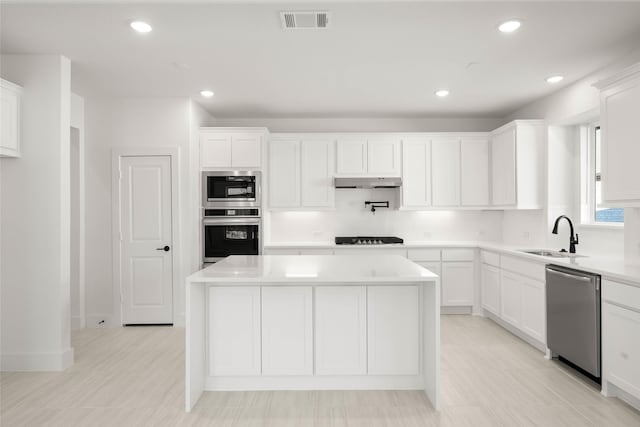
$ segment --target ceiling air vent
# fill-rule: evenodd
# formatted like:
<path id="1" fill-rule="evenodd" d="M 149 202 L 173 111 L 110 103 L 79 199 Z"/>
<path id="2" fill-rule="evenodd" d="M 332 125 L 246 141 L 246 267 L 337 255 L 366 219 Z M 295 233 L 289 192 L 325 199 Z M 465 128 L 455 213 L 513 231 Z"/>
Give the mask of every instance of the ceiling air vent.
<path id="1" fill-rule="evenodd" d="M 284 29 L 323 29 L 328 27 L 329 23 L 329 12 L 308 11 L 304 12 L 296 11 L 290 12 L 280 12 L 282 24 Z"/>

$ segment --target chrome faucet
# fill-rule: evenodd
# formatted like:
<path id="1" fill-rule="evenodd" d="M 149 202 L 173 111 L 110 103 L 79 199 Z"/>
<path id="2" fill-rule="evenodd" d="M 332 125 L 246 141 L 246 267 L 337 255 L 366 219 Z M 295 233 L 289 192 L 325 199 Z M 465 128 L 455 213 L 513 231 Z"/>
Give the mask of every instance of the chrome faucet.
<path id="1" fill-rule="evenodd" d="M 560 215 L 556 220 L 552 232 L 554 234 L 558 234 L 558 225 L 560 220 L 564 218 L 568 221 L 570 228 L 570 244 L 569 253 L 576 253 L 575 245 L 579 244 L 578 234 L 574 234 L 574 230 L 572 222 L 568 216 L 564 215 Z M 565 250 L 563 249 L 561 252 Z"/>

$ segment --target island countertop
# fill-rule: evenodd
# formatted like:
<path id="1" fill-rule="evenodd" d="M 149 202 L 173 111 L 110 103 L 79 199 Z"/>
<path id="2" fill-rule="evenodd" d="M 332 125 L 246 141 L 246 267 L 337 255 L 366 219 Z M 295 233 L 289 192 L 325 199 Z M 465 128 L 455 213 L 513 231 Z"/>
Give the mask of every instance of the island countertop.
<path id="1" fill-rule="evenodd" d="M 430 282 L 439 277 L 435 274 L 417 264 L 397 255 L 335 255 L 331 256 L 315 255 L 268 255 L 246 256 L 231 256 L 188 277 L 186 282 L 194 284 L 226 284 L 237 283 L 264 284 L 275 283 L 290 284 L 311 283 L 316 284 L 355 283 L 409 283 Z"/>

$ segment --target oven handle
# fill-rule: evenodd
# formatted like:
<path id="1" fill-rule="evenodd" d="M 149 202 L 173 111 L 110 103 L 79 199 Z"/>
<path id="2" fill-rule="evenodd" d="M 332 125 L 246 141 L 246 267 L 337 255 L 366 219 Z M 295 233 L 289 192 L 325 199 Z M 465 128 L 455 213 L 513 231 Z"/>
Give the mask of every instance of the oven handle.
<path id="1" fill-rule="evenodd" d="M 229 218 L 225 217 L 226 218 L 204 218 L 202 223 L 206 226 L 207 225 L 260 225 L 260 219 L 233 218 Z"/>

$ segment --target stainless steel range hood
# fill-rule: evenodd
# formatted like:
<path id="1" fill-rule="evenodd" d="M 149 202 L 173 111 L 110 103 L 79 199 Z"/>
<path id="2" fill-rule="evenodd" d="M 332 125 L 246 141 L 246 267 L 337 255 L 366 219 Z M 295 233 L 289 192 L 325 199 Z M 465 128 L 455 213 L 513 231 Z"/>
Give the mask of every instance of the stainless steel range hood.
<path id="1" fill-rule="evenodd" d="M 385 188 L 399 188 L 402 184 L 402 179 L 399 177 L 336 177 L 334 180 L 335 188 L 355 188 L 362 189 Z"/>

